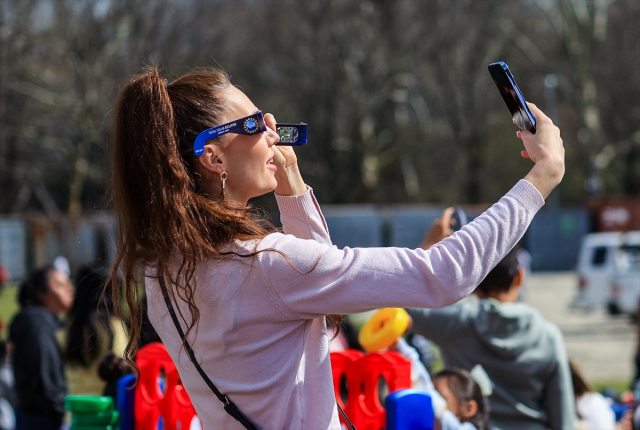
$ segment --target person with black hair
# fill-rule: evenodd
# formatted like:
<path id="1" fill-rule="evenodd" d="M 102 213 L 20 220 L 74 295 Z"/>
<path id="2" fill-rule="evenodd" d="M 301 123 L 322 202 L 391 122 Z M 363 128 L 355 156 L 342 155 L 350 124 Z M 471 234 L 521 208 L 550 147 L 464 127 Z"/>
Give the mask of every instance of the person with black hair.
<path id="1" fill-rule="evenodd" d="M 447 368 L 437 373 L 433 377 L 433 383 L 436 389 L 442 396 L 446 400 L 448 409 L 452 412 L 461 423 L 471 423 L 478 430 L 489 430 L 489 415 L 490 409 L 487 399 L 485 398 L 479 385 L 473 378 L 470 372 L 463 369 Z"/>
<path id="2" fill-rule="evenodd" d="M 9 336 L 13 346 L 13 365 L 15 377 L 15 388 L 17 396 L 16 421 L 16 430 L 58 430 L 62 424 L 64 413 L 64 399 L 68 391 L 62 355 L 56 336 L 56 331 L 62 327 L 61 316 L 70 310 L 74 299 L 74 289 L 67 275 L 59 271 L 52 265 L 33 271 L 20 287 L 19 296 L 20 311 L 10 325 Z"/>
<path id="3" fill-rule="evenodd" d="M 494 384 L 493 394 L 488 398 L 491 409 L 490 423 L 493 429 L 545 430 L 574 429 L 576 421 L 575 402 L 568 359 L 562 335 L 558 327 L 543 318 L 539 311 L 525 303 L 517 301 L 524 273 L 518 262 L 517 249 L 513 249 L 482 281 L 475 292 L 479 299 L 478 303 L 467 301 L 439 309 L 407 309 L 413 320 L 413 331 L 435 342 L 440 348 L 445 366 L 470 370 L 478 363 L 484 368 Z"/>
<path id="4" fill-rule="evenodd" d="M 122 357 L 128 340 L 125 328 L 121 319 L 115 317 L 111 295 L 111 284 L 107 282 L 108 274 L 104 262 L 98 260 L 92 263 L 84 265 L 79 269 L 76 279 L 76 295 L 74 304 L 69 314 L 66 342 L 66 358 L 68 366 L 67 370 L 70 394 L 99 395 L 103 394 L 105 382 L 100 376 L 98 369 L 99 363 L 107 353 L 112 352 L 118 357 Z"/>

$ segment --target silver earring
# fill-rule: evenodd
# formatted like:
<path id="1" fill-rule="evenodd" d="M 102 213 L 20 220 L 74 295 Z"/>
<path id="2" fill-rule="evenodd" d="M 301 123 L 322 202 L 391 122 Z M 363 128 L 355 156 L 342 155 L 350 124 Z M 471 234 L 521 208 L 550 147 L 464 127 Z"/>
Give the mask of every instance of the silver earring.
<path id="1" fill-rule="evenodd" d="M 224 191 L 226 183 L 226 182 L 228 175 L 226 171 L 224 171 L 220 174 L 220 178 L 222 182 L 222 190 L 224 196 Z"/>

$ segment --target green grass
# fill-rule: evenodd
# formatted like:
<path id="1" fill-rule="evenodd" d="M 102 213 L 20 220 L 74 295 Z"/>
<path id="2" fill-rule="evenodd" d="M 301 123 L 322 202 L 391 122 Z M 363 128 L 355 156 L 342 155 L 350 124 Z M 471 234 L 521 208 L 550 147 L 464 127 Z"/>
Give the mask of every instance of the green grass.
<path id="1" fill-rule="evenodd" d="M 604 389 L 609 388 L 613 388 L 620 394 L 630 389 L 630 381 L 594 381 L 591 385 L 593 390 L 602 393 Z"/>
<path id="2" fill-rule="evenodd" d="M 7 338 L 8 330 L 9 325 L 14 315 L 20 310 L 17 301 L 17 295 L 18 285 L 14 283 L 13 284 L 9 283 L 0 290 L 0 317 L 3 323 L 2 327 L 0 331 L 0 336 L 5 339 Z"/>

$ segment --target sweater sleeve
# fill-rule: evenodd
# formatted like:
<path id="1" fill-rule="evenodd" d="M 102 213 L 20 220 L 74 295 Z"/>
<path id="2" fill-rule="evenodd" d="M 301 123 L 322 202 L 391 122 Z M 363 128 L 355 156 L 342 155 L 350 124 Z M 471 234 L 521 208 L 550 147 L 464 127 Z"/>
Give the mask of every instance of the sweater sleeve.
<path id="1" fill-rule="evenodd" d="M 437 308 L 451 304 L 470 294 L 487 274 L 522 237 L 535 214 L 544 203 L 544 199 L 531 183 L 521 180 L 510 192 L 483 214 L 454 234 L 427 250 L 398 248 L 338 248 L 327 243 L 328 234 L 323 241 L 300 239 L 291 235 L 271 234 L 261 241 L 259 248 L 274 249 L 280 252 L 261 252 L 258 257 L 260 267 L 267 277 L 274 296 L 289 312 L 290 318 L 314 318 L 328 314 L 350 314 L 383 307 L 410 307 Z M 308 230 L 307 234 L 320 235 L 316 228 Z"/>
<path id="2" fill-rule="evenodd" d="M 283 230 L 286 234 L 290 234 L 301 239 L 312 239 L 320 243 L 331 244 L 331 242 L 326 222 L 311 188 L 309 186 L 307 190 L 304 194 L 296 196 L 285 196 L 275 195 L 280 211 Z"/>

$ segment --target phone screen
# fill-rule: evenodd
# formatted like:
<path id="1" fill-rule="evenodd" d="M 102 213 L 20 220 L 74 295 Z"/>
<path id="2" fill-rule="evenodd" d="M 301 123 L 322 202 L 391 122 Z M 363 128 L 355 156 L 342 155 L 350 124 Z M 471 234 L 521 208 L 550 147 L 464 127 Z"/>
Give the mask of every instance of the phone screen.
<path id="1" fill-rule="evenodd" d="M 522 130 L 527 130 L 534 134 L 536 131 L 536 121 L 533 115 L 527 106 L 526 101 L 506 63 L 502 62 L 497 62 L 489 65 L 489 71 L 504 100 L 507 105 L 516 124 Z"/>

